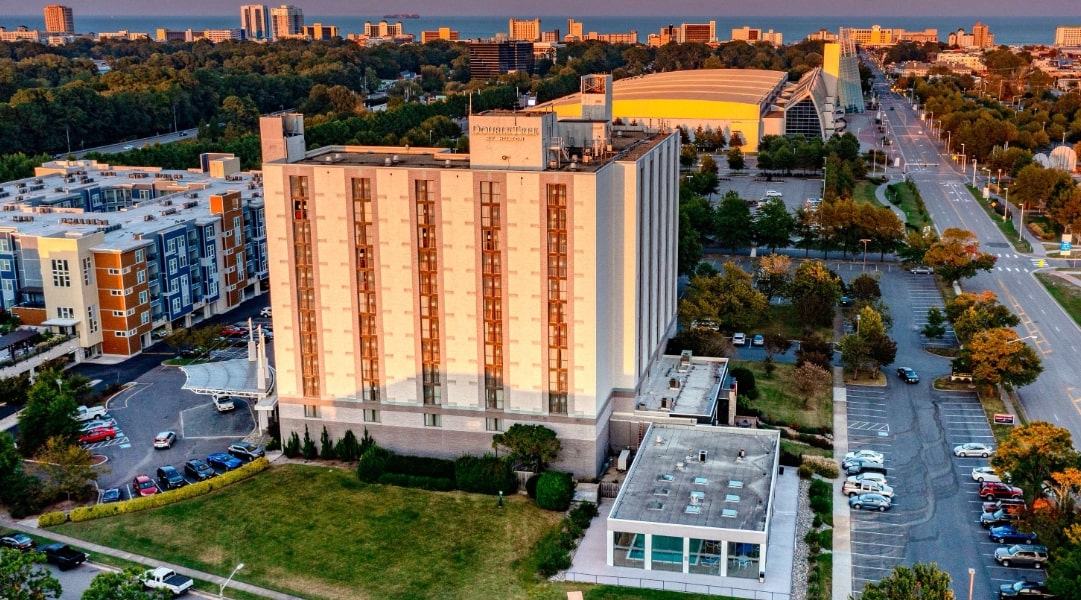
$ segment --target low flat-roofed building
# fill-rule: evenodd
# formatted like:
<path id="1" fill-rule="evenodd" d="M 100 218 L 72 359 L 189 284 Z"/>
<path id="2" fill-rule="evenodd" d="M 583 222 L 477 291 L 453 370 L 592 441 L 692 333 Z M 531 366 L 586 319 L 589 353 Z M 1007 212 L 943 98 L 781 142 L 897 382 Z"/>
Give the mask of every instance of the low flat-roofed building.
<path id="1" fill-rule="evenodd" d="M 766 558 L 778 471 L 779 431 L 655 423 L 648 428 L 607 519 L 607 565 L 643 569 L 758 579 L 767 571 Z"/>

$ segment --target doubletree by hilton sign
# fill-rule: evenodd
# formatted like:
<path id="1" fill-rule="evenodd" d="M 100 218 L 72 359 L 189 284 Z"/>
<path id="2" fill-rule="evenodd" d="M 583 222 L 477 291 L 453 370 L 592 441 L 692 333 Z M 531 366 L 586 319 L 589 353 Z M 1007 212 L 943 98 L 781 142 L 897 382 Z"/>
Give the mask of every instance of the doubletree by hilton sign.
<path id="1" fill-rule="evenodd" d="M 472 125 L 471 131 L 471 135 L 475 137 L 479 136 L 490 142 L 518 142 L 525 141 L 527 137 L 535 137 L 540 135 L 540 127 L 529 127 L 513 125 L 504 126 Z"/>

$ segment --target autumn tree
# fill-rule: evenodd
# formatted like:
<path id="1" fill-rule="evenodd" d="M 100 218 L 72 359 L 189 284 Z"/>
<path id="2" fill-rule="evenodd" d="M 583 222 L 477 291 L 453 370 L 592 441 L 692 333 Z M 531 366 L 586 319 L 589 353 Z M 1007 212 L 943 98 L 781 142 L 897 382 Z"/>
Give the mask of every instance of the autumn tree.
<path id="1" fill-rule="evenodd" d="M 807 327 L 831 325 L 835 308 L 841 296 L 841 287 L 839 277 L 829 271 L 821 261 L 809 260 L 800 264 L 786 290 L 786 296 L 792 300 L 798 320 Z"/>
<path id="2" fill-rule="evenodd" d="M 749 329 L 759 324 L 765 316 L 768 306 L 767 298 L 753 286 L 751 276 L 734 263 L 726 262 L 722 267 L 722 272 L 715 276 L 698 276 L 692 277 L 684 298 L 680 301 L 678 310 L 681 321 L 686 324 L 705 321 L 717 323 L 722 331 L 731 332 Z"/>
<path id="3" fill-rule="evenodd" d="M 955 596 L 950 588 L 951 580 L 949 574 L 938 569 L 935 563 L 918 563 L 910 567 L 896 566 L 890 574 L 876 582 L 868 582 L 860 595 L 861 600 L 954 600 Z"/>
<path id="4" fill-rule="evenodd" d="M 775 296 L 781 294 L 785 289 L 791 277 L 791 271 L 792 259 L 786 255 L 773 253 L 759 258 L 756 282 L 757 288 L 765 295 L 767 302 L 771 302 Z"/>
<path id="5" fill-rule="evenodd" d="M 81 600 L 170 600 L 172 597 L 170 591 L 163 589 L 148 589 L 143 582 L 142 576 L 143 572 L 136 568 L 129 568 L 123 571 L 103 571 L 94 577 L 89 587 L 81 596 Z"/>
<path id="6" fill-rule="evenodd" d="M 925 231 L 921 232 L 915 231 L 910 231 L 903 237 L 903 243 L 896 251 L 897 255 L 906 263 L 911 264 L 923 263 L 924 257 L 928 251 L 935 242 L 936 238 L 929 226 Z"/>
<path id="7" fill-rule="evenodd" d="M 1075 515 L 1078 508 L 1077 502 L 1081 495 L 1081 469 L 1071 466 L 1059 471 L 1051 473 L 1049 480 L 1044 482 L 1049 492 L 1048 498 L 1053 504 L 1055 511 L 1063 515 Z"/>
<path id="8" fill-rule="evenodd" d="M 954 371 L 972 373 L 974 382 L 978 385 L 990 386 L 1003 385 L 1009 387 L 1019 387 L 1033 383 L 1043 369 L 1039 357 L 1031 347 L 1021 342 L 1013 329 L 1005 328 L 997 328 L 980 331 L 974 334 L 969 342 L 960 352 L 954 363 Z"/>
<path id="9" fill-rule="evenodd" d="M 797 395 L 802 399 L 804 408 L 809 408 L 811 399 L 824 393 L 832 386 L 832 377 L 830 371 L 815 364 L 809 362 L 798 367 L 794 373 L 794 388 Z"/>
<path id="10" fill-rule="evenodd" d="M 44 565 L 45 561 L 44 555 L 36 552 L 23 552 L 6 547 L 0 547 L 0 598 L 7 600 L 42 600 L 59 598 L 62 591 L 60 583 Z"/>
<path id="11" fill-rule="evenodd" d="M 1017 326 L 1020 322 L 1017 316 L 1010 312 L 1008 308 L 998 302 L 996 295 L 988 290 L 977 294 L 971 293 L 963 293 L 955 297 L 945 304 L 945 316 L 952 326 L 959 340 L 963 343 L 967 343 L 976 332 L 995 328 L 1008 328 Z"/>
<path id="12" fill-rule="evenodd" d="M 994 266 L 996 258 L 993 254 L 979 252 L 979 241 L 973 233 L 957 228 L 949 228 L 944 232 L 940 241 L 933 243 L 924 255 L 924 263 L 935 268 L 935 272 L 949 282 L 957 281 L 975 276 L 979 270 L 990 271 Z"/>
<path id="13" fill-rule="evenodd" d="M 46 476 L 45 480 L 49 489 L 65 494 L 70 501 L 73 496 L 79 496 L 91 482 L 96 481 L 101 471 L 93 466 L 91 452 L 62 437 L 55 436 L 48 439 L 38 458 L 40 465 Z"/>
<path id="14" fill-rule="evenodd" d="M 882 294 L 878 279 L 872 275 L 863 273 L 852 280 L 849 286 L 849 295 L 856 299 L 867 300 L 872 300 L 881 298 Z"/>
<path id="15" fill-rule="evenodd" d="M 774 333 L 769 333 L 764 336 L 764 349 L 766 353 L 766 359 L 772 361 L 776 355 L 785 353 L 792 347 L 792 341 L 780 334 Z"/>
<path id="16" fill-rule="evenodd" d="M 1033 421 L 1014 428 L 1007 439 L 1000 443 L 991 460 L 991 465 L 999 472 L 1007 472 L 1011 474 L 1012 482 L 1022 488 L 1026 499 L 1031 503 L 1040 492 L 1044 481 L 1050 478 L 1052 473 L 1059 472 L 1077 464 L 1078 454 L 1073 447 L 1070 431 L 1043 421 Z"/>

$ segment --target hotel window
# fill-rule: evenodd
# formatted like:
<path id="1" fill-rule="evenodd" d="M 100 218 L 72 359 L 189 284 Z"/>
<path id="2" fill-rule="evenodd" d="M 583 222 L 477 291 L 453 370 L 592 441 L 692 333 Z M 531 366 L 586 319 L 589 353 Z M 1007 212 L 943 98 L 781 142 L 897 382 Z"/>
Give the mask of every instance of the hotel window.
<path id="1" fill-rule="evenodd" d="M 141 291 L 138 296 L 140 304 L 144 304 L 148 302 L 148 292 L 146 291 Z"/>
<path id="2" fill-rule="evenodd" d="M 548 184 L 546 198 L 547 246 L 547 298 L 548 332 L 547 346 L 548 360 L 548 409 L 550 414 L 567 414 L 569 389 L 569 349 L 567 307 L 569 283 L 567 265 L 569 252 L 568 243 L 567 189 L 565 184 Z"/>
<path id="3" fill-rule="evenodd" d="M 114 333 L 115 337 L 127 337 L 127 332 L 125 331 L 115 331 Z"/>
<path id="4" fill-rule="evenodd" d="M 308 210 L 309 194 L 308 178 L 304 176 L 289 176 L 289 192 L 293 210 L 293 238 L 299 339 L 301 355 L 302 394 L 307 397 L 318 397 L 320 393 L 319 341 L 316 328 L 318 308 L 315 301 L 314 262 L 313 257 L 311 223 Z"/>
<path id="5" fill-rule="evenodd" d="M 416 246 L 418 270 L 420 321 L 421 369 L 422 400 L 425 405 L 442 405 L 439 303 L 438 277 L 439 273 L 439 260 L 434 182 L 427 180 L 414 180 L 414 206 L 416 218 Z"/>
<path id="6" fill-rule="evenodd" d="M 53 285 L 56 287 L 70 287 L 70 273 L 67 259 L 52 259 L 51 262 L 52 277 Z"/>
<path id="7" fill-rule="evenodd" d="M 172 310 L 175 315 L 180 312 L 181 308 L 181 303 L 179 298 L 174 298 L 172 301 Z"/>
<path id="8" fill-rule="evenodd" d="M 137 271 L 137 282 L 140 283 L 145 283 L 146 281 L 146 273 L 145 269 L 141 269 Z"/>
<path id="9" fill-rule="evenodd" d="M 8 238 L 4 237 L 5 238 L 0 238 L 0 252 L 10 252 L 10 242 Z"/>
<path id="10" fill-rule="evenodd" d="M 504 406 L 504 340 L 502 324 L 503 289 L 502 266 L 503 262 L 501 192 L 498 182 L 482 181 L 480 185 L 481 237 L 482 304 L 483 308 L 484 393 L 485 409 L 502 410 Z"/>
<path id="11" fill-rule="evenodd" d="M 358 308 L 358 324 L 360 355 L 361 392 L 360 397 L 361 401 L 380 402 L 379 358 L 377 328 L 378 315 L 375 279 L 374 242 L 374 222 L 372 210 L 372 199 L 371 180 L 367 178 L 353 178 L 352 183 L 352 194 L 354 215 L 354 244 Z"/>
<path id="12" fill-rule="evenodd" d="M 91 285 L 92 281 L 93 266 L 91 257 L 87 257 L 82 260 L 82 269 L 84 285 Z"/>
<path id="13" fill-rule="evenodd" d="M 176 244 L 177 240 L 174 238 L 168 240 L 167 245 L 167 253 L 176 253 Z"/>
<path id="14" fill-rule="evenodd" d="M 319 418 L 319 407 L 316 405 L 310 405 L 306 404 L 304 407 L 304 418 Z"/>
<path id="15" fill-rule="evenodd" d="M 74 308 L 70 307 L 57 307 L 57 317 L 63 319 L 74 319 Z"/>
<path id="16" fill-rule="evenodd" d="M 117 317 L 122 317 L 125 315 L 124 311 L 113 310 L 112 312 L 112 316 Z"/>
<path id="17" fill-rule="evenodd" d="M 145 254 L 144 250 L 140 249 L 135 251 L 135 263 L 143 263 L 145 259 Z"/>
<path id="18" fill-rule="evenodd" d="M 11 263 L 11 259 L 0 259 L 0 271 L 9 272 L 12 270 Z"/>
<path id="19" fill-rule="evenodd" d="M 146 324 L 150 322 L 150 315 L 149 311 L 143 311 L 141 314 L 141 324 Z"/>
<path id="20" fill-rule="evenodd" d="M 87 317 L 89 332 L 92 333 L 96 333 L 98 329 L 98 321 L 96 317 L 95 307 L 92 305 L 87 308 Z"/>
<path id="21" fill-rule="evenodd" d="M 424 427 L 442 427 L 441 414 L 425 413 L 424 416 Z"/>
<path id="22" fill-rule="evenodd" d="M 120 275 L 120 269 L 114 268 L 110 268 L 106 270 L 109 275 Z"/>
<path id="23" fill-rule="evenodd" d="M 381 411 L 374 409 L 365 409 L 363 412 L 363 418 L 364 422 L 378 423 L 381 422 Z"/>
<path id="24" fill-rule="evenodd" d="M 503 420 L 498 418 L 485 418 L 486 431 L 497 432 L 503 432 Z"/>

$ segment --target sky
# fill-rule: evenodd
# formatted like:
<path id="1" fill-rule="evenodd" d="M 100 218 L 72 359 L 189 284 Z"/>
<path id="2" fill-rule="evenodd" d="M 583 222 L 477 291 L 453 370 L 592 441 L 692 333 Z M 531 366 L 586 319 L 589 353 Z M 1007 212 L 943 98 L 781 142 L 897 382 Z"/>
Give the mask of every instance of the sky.
<path id="1" fill-rule="evenodd" d="M 351 15 L 414 12 L 429 16 L 446 16 L 505 15 L 525 18 L 535 16 L 594 16 L 609 15 L 678 16 L 709 15 L 767 16 L 772 15 L 798 16 L 813 15 L 891 16 L 1065 16 L 1072 24 L 1081 23 L 1081 0 L 1041 0 L 1029 3 L 1016 0 L 906 0 L 774 0 L 762 4 L 748 3 L 744 0 L 596 0 L 590 3 L 574 0 L 398 0 L 290 0 L 308 15 Z M 47 1 L 0 0 L 0 14 L 40 14 L 45 4 L 60 3 L 72 7 L 76 14 L 115 15 L 239 15 L 239 6 L 251 0 L 186 0 L 179 2 L 172 0 L 59 0 Z M 276 6 L 284 0 L 267 0 L 266 5 Z"/>

